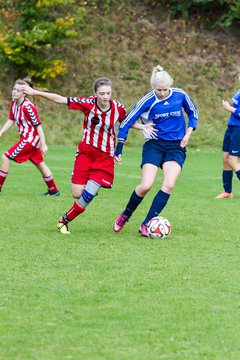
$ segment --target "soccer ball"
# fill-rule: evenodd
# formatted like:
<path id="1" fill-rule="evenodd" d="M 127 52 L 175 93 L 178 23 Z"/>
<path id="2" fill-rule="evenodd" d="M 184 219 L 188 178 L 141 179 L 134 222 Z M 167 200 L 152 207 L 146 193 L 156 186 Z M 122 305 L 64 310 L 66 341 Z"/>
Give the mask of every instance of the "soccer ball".
<path id="1" fill-rule="evenodd" d="M 165 238 L 170 234 L 171 230 L 171 224 L 165 217 L 157 216 L 153 218 L 148 222 L 147 227 L 148 234 L 153 238 Z"/>

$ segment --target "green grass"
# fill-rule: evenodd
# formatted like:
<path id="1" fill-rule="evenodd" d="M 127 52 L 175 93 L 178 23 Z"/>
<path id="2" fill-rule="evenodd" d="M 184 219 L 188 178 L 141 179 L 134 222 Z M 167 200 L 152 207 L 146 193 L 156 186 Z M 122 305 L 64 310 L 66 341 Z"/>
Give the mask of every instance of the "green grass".
<path id="1" fill-rule="evenodd" d="M 10 174 L 6 181 L 0 200 L 1 204 L 0 221 L 1 225 L 0 282 L 0 360 L 66 360 L 70 359 L 99 360 L 218 359 L 240 359 L 239 330 L 239 231 L 238 224 L 240 193 L 240 183 L 234 178 L 234 198 L 230 200 L 215 200 L 216 194 L 221 191 L 221 151 L 188 151 L 188 158 L 173 194 L 163 213 L 172 223 L 172 233 L 167 240 L 144 239 L 136 232 L 161 181 L 161 172 L 156 185 L 148 195 L 120 234 L 113 233 L 112 224 L 126 204 L 130 194 L 140 179 L 140 164 L 141 148 L 124 148 L 123 165 L 116 168 L 115 184 L 112 190 L 102 190 L 83 215 L 70 224 L 71 235 L 64 236 L 55 231 L 58 218 L 72 205 L 70 177 L 75 153 L 74 147 L 52 146 L 45 160 L 52 170 L 62 193 L 60 198 L 46 198 L 38 195 L 46 190 L 40 176 L 31 164 L 12 165 Z"/>

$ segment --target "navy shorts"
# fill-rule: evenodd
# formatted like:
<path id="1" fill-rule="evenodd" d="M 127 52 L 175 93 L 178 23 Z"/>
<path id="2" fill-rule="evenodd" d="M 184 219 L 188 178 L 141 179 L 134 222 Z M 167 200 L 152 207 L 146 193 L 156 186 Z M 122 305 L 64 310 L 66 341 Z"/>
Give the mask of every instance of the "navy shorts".
<path id="1" fill-rule="evenodd" d="M 228 126 L 225 133 L 223 141 L 222 150 L 229 153 L 229 155 L 240 157 L 240 126 Z"/>
<path id="2" fill-rule="evenodd" d="M 175 161 L 182 167 L 185 161 L 186 157 L 186 149 L 180 146 L 180 140 L 175 141 L 171 141 L 159 139 L 157 140 L 150 140 L 145 143 L 143 147 L 142 154 L 142 159 L 141 168 L 144 164 L 148 163 L 152 164 L 158 167 L 162 168 L 163 163 L 170 161 Z"/>

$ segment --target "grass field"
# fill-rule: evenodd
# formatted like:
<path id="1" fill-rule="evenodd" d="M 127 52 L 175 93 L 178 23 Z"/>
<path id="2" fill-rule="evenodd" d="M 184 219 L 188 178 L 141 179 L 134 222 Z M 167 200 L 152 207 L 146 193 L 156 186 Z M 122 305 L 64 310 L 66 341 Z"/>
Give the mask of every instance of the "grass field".
<path id="1" fill-rule="evenodd" d="M 221 191 L 221 151 L 188 151 L 188 158 L 170 201 L 162 214 L 169 219 L 172 225 L 172 233 L 167 240 L 142 239 L 137 231 L 157 189 L 157 184 L 147 196 L 130 221 L 119 235 L 112 232 L 112 224 L 123 209 L 132 191 L 140 179 L 139 163 L 142 149 L 124 149 L 123 165 L 116 168 L 115 184 L 112 190 L 102 190 L 85 213 L 70 225 L 71 235 L 64 236 L 55 231 L 58 218 L 72 205 L 70 177 L 75 153 L 74 147 L 52 146 L 45 160 L 52 170 L 62 193 L 60 198 L 46 198 L 38 195 L 45 191 L 45 186 L 40 176 L 30 163 L 19 165 L 12 164 L 11 171 L 0 197 L 1 248 L 0 257 L 0 360 L 130 360 L 187 359 L 240 360 L 239 322 L 239 311 L 240 303 L 239 286 L 240 264 L 239 258 L 240 240 L 238 223 L 239 219 L 240 187 L 238 180 L 234 178 L 234 198 L 230 200 L 215 200 L 216 194 Z M 162 181 L 159 173 L 158 185 Z"/>

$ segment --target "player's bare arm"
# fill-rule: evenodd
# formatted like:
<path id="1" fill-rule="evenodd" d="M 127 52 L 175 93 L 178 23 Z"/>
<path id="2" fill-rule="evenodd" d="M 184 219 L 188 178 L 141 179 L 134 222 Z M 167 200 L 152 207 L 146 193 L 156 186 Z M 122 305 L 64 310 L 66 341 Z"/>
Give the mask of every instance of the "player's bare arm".
<path id="1" fill-rule="evenodd" d="M 34 96 L 40 96 L 46 99 L 56 103 L 63 104 L 67 105 L 67 97 L 62 96 L 58 94 L 41 91 L 33 88 L 27 85 L 23 85 L 22 88 L 24 94 Z"/>
<path id="2" fill-rule="evenodd" d="M 45 156 L 47 154 L 48 148 L 45 141 L 45 137 L 42 126 L 40 125 L 37 126 L 37 131 L 40 138 L 40 143 L 42 154 Z"/>
<path id="3" fill-rule="evenodd" d="M 14 121 L 13 121 L 9 119 L 5 124 L 0 131 L 0 137 L 6 132 L 12 128 L 14 124 Z"/>

